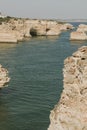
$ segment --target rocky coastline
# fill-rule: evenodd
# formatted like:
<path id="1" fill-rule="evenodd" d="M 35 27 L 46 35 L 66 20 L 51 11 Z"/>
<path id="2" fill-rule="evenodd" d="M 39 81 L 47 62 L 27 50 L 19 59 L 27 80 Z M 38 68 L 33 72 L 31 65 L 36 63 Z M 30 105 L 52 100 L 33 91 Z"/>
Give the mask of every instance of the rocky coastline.
<path id="1" fill-rule="evenodd" d="M 61 96 L 60 100 L 53 110 L 51 111 L 50 118 L 50 124 L 48 130 L 87 130 L 87 48 L 86 46 L 82 46 L 84 47 L 79 48 L 77 52 L 73 53 L 71 57 L 66 58 L 64 62 L 64 66 L 63 73 L 64 77 L 63 84 L 63 88 L 64 88 L 62 93 Z"/>
<path id="2" fill-rule="evenodd" d="M 26 40 L 24 39 L 29 38 L 35 36 L 56 36 L 60 35 L 62 31 L 66 31 L 70 29 L 73 29 L 74 28 L 73 25 L 66 23 L 61 23 L 54 20 L 42 20 L 34 19 L 36 20 L 31 19 L 17 18 L 6 17 L 4 18 L 0 18 L 0 42 L 8 42 L 17 43 L 15 42 Z"/>

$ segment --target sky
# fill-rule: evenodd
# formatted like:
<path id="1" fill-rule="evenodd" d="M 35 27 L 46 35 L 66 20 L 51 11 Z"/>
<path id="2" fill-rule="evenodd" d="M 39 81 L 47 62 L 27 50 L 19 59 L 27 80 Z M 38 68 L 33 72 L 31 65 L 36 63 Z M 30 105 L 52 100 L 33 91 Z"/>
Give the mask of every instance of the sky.
<path id="1" fill-rule="evenodd" d="M 43 18 L 44 19 L 87 19 L 87 0 L 0 0 L 0 12 L 1 12 L 6 15 L 11 16 L 17 17 L 21 17 L 41 19 Z"/>

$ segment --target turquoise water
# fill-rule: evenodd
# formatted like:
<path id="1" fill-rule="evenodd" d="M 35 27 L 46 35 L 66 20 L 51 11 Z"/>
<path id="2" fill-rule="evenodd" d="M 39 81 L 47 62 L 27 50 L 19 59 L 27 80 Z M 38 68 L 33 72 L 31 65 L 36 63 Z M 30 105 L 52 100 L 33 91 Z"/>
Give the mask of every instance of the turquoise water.
<path id="1" fill-rule="evenodd" d="M 65 32 L 59 37 L 43 37 L 33 38 L 28 41 L 23 42 L 18 44 L 0 44 L 0 62 L 3 66 L 9 70 L 9 75 L 11 78 L 11 80 L 8 86 L 0 91 L 0 130 L 47 130 L 47 128 L 49 124 L 49 118 L 50 110 L 52 110 L 54 106 L 58 101 L 60 97 L 61 92 L 63 88 L 63 82 L 62 84 L 63 77 L 62 73 L 63 63 L 64 59 L 68 56 L 69 56 L 80 47 L 83 45 L 87 45 L 87 42 L 70 42 L 69 39 L 69 33 L 71 32 Z"/>

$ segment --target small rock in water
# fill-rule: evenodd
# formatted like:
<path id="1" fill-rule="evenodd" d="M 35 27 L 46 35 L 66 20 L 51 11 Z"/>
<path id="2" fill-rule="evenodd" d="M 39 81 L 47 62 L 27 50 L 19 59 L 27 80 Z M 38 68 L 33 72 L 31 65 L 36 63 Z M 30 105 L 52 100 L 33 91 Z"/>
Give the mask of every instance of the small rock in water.
<path id="1" fill-rule="evenodd" d="M 1 64 L 0 66 L 0 89 L 4 87 L 10 80 L 9 76 L 8 78 L 8 73 L 7 69 L 3 68 Z"/>

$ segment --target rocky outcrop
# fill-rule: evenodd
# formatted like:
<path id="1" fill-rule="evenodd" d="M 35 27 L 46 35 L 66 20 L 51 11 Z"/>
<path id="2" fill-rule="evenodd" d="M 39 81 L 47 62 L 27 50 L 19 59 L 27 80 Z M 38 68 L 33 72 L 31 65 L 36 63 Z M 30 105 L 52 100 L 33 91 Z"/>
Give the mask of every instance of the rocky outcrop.
<path id="1" fill-rule="evenodd" d="M 58 22 L 54 21 L 48 21 L 44 20 L 46 21 L 43 20 L 41 21 L 37 21 L 39 22 L 31 26 L 33 27 L 30 29 L 30 33 L 33 37 L 33 35 L 36 36 L 53 36 L 60 35 L 62 31 L 67 31 L 65 30 L 73 29 L 73 26 L 70 24 L 59 24 Z"/>
<path id="2" fill-rule="evenodd" d="M 21 33 L 17 30 L 14 29 L 13 31 L 13 26 L 10 25 L 12 24 L 6 23 L 8 24 L 4 23 L 1 25 L 0 26 L 0 42 L 11 42 L 15 43 L 19 41 L 22 41 L 24 37 L 22 33 Z"/>
<path id="3" fill-rule="evenodd" d="M 74 31 L 76 32 L 71 32 L 70 36 L 70 40 L 87 40 L 87 36 L 85 32 L 83 31 L 79 32 L 81 31 Z"/>
<path id="4" fill-rule="evenodd" d="M 0 23 L 0 42 L 16 42 L 24 40 L 25 38 L 29 38 L 33 36 L 54 36 L 58 35 L 63 31 L 65 31 L 69 29 L 73 29 L 73 26 L 70 24 L 61 24 L 56 21 L 48 20 L 39 20 L 23 19 L 19 19 L 11 18 L 8 22 L 4 22 Z"/>
<path id="5" fill-rule="evenodd" d="M 64 75 L 64 81 L 63 79 L 64 88 L 62 93 L 61 98 L 59 102 L 51 112 L 50 117 L 50 124 L 48 130 L 87 130 L 87 47 L 85 46 L 82 47 L 70 57 L 69 56 L 66 60 L 65 58 L 64 65 L 63 73 Z"/>
<path id="6" fill-rule="evenodd" d="M 7 69 L 3 68 L 1 64 L 0 66 L 0 88 L 3 88 L 10 80 L 9 76 L 8 78 L 8 73 Z"/>
<path id="7" fill-rule="evenodd" d="M 80 24 L 75 32 L 71 32 L 70 36 L 70 40 L 87 40 L 87 25 L 83 24 Z"/>
<path id="8" fill-rule="evenodd" d="M 30 34 L 33 36 L 55 36 L 60 34 L 61 32 L 59 26 L 59 25 L 56 21 L 52 21 L 40 20 L 42 21 L 38 21 L 38 23 L 33 24 L 31 29 L 30 30 Z"/>
<path id="9" fill-rule="evenodd" d="M 87 32 L 87 25 L 83 24 L 80 24 L 77 29 L 78 32 Z"/>

